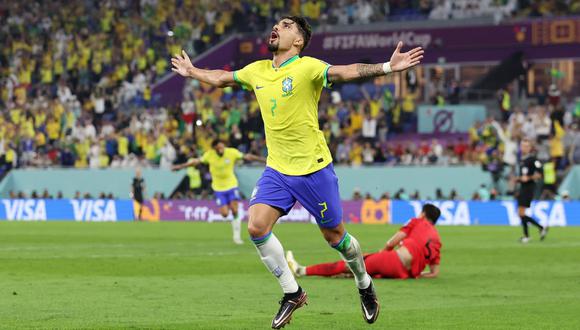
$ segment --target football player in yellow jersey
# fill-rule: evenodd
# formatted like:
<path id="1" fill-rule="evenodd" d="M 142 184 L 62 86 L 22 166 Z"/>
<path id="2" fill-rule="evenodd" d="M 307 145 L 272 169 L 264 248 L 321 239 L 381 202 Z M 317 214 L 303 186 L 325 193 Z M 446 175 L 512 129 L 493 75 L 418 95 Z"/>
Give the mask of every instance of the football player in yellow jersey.
<path id="1" fill-rule="evenodd" d="M 264 158 L 250 154 L 244 154 L 234 148 L 227 148 L 224 142 L 215 139 L 212 143 L 212 149 L 205 152 L 201 158 L 194 158 L 183 164 L 173 166 L 174 171 L 191 166 L 196 166 L 201 163 L 208 165 L 212 179 L 212 188 L 214 191 L 216 202 L 219 207 L 221 215 L 226 218 L 231 210 L 233 217 L 232 225 L 233 233 L 233 241 L 237 244 L 242 244 L 241 233 L 241 220 L 238 215 L 238 204 L 239 198 L 238 182 L 234 172 L 234 168 L 237 161 L 241 160 L 266 162 Z"/>
<path id="2" fill-rule="evenodd" d="M 225 87 L 237 84 L 255 93 L 265 125 L 266 141 L 268 150 L 267 167 L 257 184 L 250 202 L 248 231 L 264 264 L 279 282 L 284 293 L 280 307 L 272 322 L 272 328 L 279 329 L 288 323 L 294 311 L 306 303 L 307 295 L 297 283 L 285 261 L 283 248 L 280 242 L 272 232 L 272 228 L 279 218 L 290 210 L 296 201 L 300 202 L 315 218 L 324 237 L 330 245 L 339 252 L 353 274 L 360 294 L 363 316 L 368 323 L 376 322 L 379 311 L 379 305 L 371 279 L 366 271 L 360 246 L 357 240 L 345 231 L 342 221 L 342 212 L 337 179 L 333 169 L 331 155 L 317 121 L 318 103 L 322 88 L 327 87 L 332 83 L 382 76 L 392 72 L 399 72 L 420 64 L 424 51 L 419 47 L 401 54 L 402 42 L 399 42 L 389 62 L 374 64 L 331 65 L 311 57 L 299 57 L 311 38 L 311 28 L 304 18 L 296 16 L 284 16 L 272 29 L 267 47 L 273 54 L 272 60 L 256 61 L 237 71 L 207 70 L 194 67 L 185 52 L 172 58 L 173 71 L 185 77 L 192 78 L 216 87 Z"/>

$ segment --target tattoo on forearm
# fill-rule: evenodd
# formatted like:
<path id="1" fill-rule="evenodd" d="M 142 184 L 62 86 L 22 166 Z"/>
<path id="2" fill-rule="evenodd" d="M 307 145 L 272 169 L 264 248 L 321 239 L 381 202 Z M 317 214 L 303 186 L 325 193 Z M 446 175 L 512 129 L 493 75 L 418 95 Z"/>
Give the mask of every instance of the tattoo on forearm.
<path id="1" fill-rule="evenodd" d="M 360 78 L 375 77 L 380 76 L 385 74 L 382 67 L 382 64 L 357 64 L 357 71 L 359 75 Z"/>

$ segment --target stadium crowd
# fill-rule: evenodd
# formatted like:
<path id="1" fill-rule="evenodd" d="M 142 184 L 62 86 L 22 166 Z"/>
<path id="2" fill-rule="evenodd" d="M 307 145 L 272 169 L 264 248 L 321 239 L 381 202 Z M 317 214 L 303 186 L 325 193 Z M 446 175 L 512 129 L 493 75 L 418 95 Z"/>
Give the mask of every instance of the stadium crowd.
<path id="1" fill-rule="evenodd" d="M 495 189 L 505 179 L 514 174 L 519 157 L 519 143 L 523 138 L 533 142 L 537 157 L 543 164 L 543 182 L 545 186 L 556 186 L 559 181 L 565 174 L 570 165 L 580 164 L 580 98 L 576 98 L 576 102 L 564 103 L 556 85 L 552 84 L 549 89 L 540 88 L 525 101 L 513 106 L 507 94 L 509 89 L 505 89 L 499 92 L 499 107 L 502 112 L 501 118 L 495 119 L 491 117 L 484 122 L 478 122 L 470 129 L 469 138 L 472 146 L 483 151 L 480 155 L 483 168 L 491 174 Z M 508 180 L 508 191 L 513 190 L 514 182 Z"/>
<path id="2" fill-rule="evenodd" d="M 356 1 L 208 1 L 140 0 L 142 1 L 14 2 L 0 4 L 0 75 L 2 87 L 0 98 L 0 175 L 15 167 L 127 168 L 157 166 L 168 168 L 208 149 L 213 139 L 219 138 L 244 152 L 265 155 L 266 151 L 262 122 L 257 103 L 252 95 L 236 90 L 216 90 L 190 80 L 186 86 L 182 104 L 172 108 L 160 107 L 151 93 L 152 84 L 168 72 L 168 57 L 184 47 L 192 54 L 198 54 L 230 33 L 264 31 L 282 13 L 304 14 L 314 25 L 355 24 L 405 19 L 452 19 L 487 15 L 500 6 L 506 15 L 535 16 L 558 14 L 566 3 L 568 13 L 578 11 L 580 1 L 398 1 L 394 0 Z M 523 136 L 539 139 L 541 152 L 556 159 L 558 170 L 580 161 L 580 134 L 571 121 L 565 122 L 560 106 L 545 107 L 540 100 L 528 109 L 507 109 L 506 121 L 488 121 L 476 124 L 467 138 L 416 140 L 395 139 L 400 133 L 413 132 L 416 124 L 417 93 L 409 92 L 401 100 L 394 97 L 391 86 L 380 80 L 360 85 L 349 85 L 322 95 L 320 106 L 320 123 L 337 163 L 355 166 L 378 164 L 385 165 L 428 165 L 481 164 L 492 173 L 514 164 L 514 141 Z M 457 102 L 457 89 L 451 88 L 448 95 L 435 95 L 435 103 Z M 207 172 L 199 175 L 207 182 Z"/>

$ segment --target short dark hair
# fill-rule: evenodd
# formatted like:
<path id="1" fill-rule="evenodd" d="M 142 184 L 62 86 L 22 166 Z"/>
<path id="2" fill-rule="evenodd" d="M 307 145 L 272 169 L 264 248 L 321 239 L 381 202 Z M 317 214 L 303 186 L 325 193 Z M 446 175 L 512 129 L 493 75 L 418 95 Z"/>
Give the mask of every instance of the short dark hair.
<path id="1" fill-rule="evenodd" d="M 422 211 L 425 215 L 427 219 L 431 221 L 435 225 L 437 221 L 440 216 L 441 213 L 439 209 L 435 205 L 431 204 L 428 203 L 423 205 Z"/>
<path id="2" fill-rule="evenodd" d="M 280 20 L 285 19 L 289 19 L 296 23 L 298 29 L 303 38 L 304 43 L 302 48 L 301 51 L 303 51 L 308 45 L 310 41 L 312 34 L 312 29 L 310 25 L 304 17 L 298 16 L 292 16 L 288 15 L 280 18 Z"/>
<path id="3" fill-rule="evenodd" d="M 223 141 L 219 139 L 214 139 L 212 142 L 211 146 L 213 147 L 211 148 L 215 148 L 219 143 L 223 143 Z"/>

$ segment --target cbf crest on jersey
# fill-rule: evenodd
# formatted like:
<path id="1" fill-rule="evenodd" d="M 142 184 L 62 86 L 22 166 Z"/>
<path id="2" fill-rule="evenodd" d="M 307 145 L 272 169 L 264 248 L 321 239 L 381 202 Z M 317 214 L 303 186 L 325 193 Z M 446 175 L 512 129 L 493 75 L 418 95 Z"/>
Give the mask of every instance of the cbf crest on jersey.
<path id="1" fill-rule="evenodd" d="M 292 95 L 293 93 L 293 78 L 291 77 L 286 77 L 282 82 L 282 88 L 283 94 L 282 92 L 282 97 L 286 97 Z"/>

